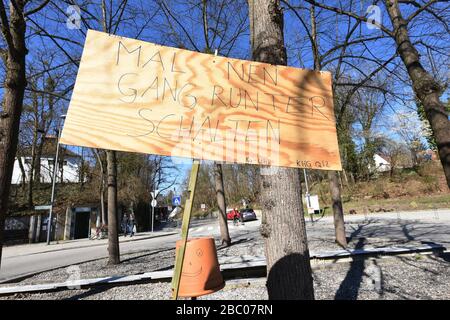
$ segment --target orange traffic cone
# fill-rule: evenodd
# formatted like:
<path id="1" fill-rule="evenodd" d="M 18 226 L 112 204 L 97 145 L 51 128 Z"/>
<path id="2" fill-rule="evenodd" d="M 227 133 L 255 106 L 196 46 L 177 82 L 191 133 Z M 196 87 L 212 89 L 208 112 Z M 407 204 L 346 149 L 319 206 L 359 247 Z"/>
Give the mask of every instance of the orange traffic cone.
<path id="1" fill-rule="evenodd" d="M 225 285 L 219 266 L 215 244 L 213 238 L 195 238 L 187 240 L 186 248 L 178 294 L 181 297 L 196 297 L 212 293 L 222 289 Z M 178 249 L 182 243 L 182 239 L 176 242 L 176 251 L 178 255 Z"/>

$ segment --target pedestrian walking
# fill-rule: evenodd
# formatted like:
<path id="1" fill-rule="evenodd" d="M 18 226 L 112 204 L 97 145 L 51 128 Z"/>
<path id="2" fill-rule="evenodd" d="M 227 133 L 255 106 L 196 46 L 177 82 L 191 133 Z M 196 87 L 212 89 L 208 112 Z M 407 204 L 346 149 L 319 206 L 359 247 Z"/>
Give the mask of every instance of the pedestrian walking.
<path id="1" fill-rule="evenodd" d="M 131 237 L 135 234 L 136 230 L 135 221 L 135 217 L 133 212 L 131 212 L 129 216 L 128 224 L 130 233 L 130 237 Z"/>
<path id="2" fill-rule="evenodd" d="M 128 233 L 128 230 L 129 218 L 127 213 L 124 213 L 122 221 L 122 229 L 124 233 L 124 237 L 126 237 Z"/>

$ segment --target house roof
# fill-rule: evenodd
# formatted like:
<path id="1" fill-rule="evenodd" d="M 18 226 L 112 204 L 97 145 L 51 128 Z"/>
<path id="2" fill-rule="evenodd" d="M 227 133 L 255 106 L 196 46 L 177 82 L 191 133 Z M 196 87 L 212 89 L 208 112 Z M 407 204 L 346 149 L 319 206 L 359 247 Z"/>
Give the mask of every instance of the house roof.
<path id="1" fill-rule="evenodd" d="M 42 157 L 54 157 L 56 153 L 57 139 L 58 138 L 54 135 L 48 135 L 44 138 L 44 142 L 42 152 Z M 80 157 L 79 155 L 73 152 L 65 147 L 61 145 L 60 146 L 60 151 L 59 149 L 60 155 L 59 155 L 62 159 L 62 157 L 66 158 L 73 157 Z M 25 147 L 22 154 L 25 156 L 31 156 L 32 152 L 31 151 L 31 147 Z"/>
<path id="2" fill-rule="evenodd" d="M 376 153 L 376 155 L 377 155 L 384 160 L 390 163 L 391 161 L 391 160 L 390 156 L 384 154 Z"/>

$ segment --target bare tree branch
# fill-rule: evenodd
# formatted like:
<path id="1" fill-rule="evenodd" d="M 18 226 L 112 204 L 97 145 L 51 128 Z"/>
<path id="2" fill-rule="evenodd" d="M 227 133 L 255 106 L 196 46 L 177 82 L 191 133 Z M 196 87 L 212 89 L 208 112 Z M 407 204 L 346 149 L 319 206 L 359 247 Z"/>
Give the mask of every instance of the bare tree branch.
<path id="1" fill-rule="evenodd" d="M 65 54 L 74 65 L 78 66 L 78 64 L 63 47 L 49 34 L 46 30 L 41 27 L 30 17 L 28 17 L 28 20 L 32 22 L 37 28 L 50 38 L 55 45 Z"/>
<path id="2" fill-rule="evenodd" d="M 25 18 L 26 17 L 32 14 L 36 13 L 41 10 L 48 4 L 50 0 L 44 0 L 40 5 L 35 8 L 28 11 L 24 13 Z"/>
<path id="3" fill-rule="evenodd" d="M 193 40 L 185 28 L 172 13 L 165 3 L 164 0 L 162 0 L 159 4 L 163 7 L 163 11 L 167 12 L 176 23 L 180 26 L 187 37 L 192 46 L 194 47 L 196 51 L 200 52 L 199 48 L 198 48 Z"/>
<path id="4" fill-rule="evenodd" d="M 206 48 L 207 51 L 210 52 L 210 47 L 208 33 L 208 27 L 207 8 L 207 0 L 202 0 L 202 13 L 203 27 L 203 31 Z"/>
<path id="5" fill-rule="evenodd" d="M 9 24 L 6 12 L 4 5 L 3 0 L 1 0 L 0 3 L 0 12 L 1 30 L 4 38 L 7 44 L 8 50 L 12 55 L 13 42 L 9 27 Z"/>
<path id="6" fill-rule="evenodd" d="M 374 70 L 369 74 L 361 81 L 348 92 L 345 99 L 344 98 L 344 102 L 342 105 L 342 109 L 338 117 L 337 122 L 338 123 L 340 123 L 345 110 L 350 100 L 353 95 L 358 89 L 364 85 L 376 74 L 381 70 L 385 68 L 389 63 L 397 57 L 397 53 L 396 53 L 392 56 L 382 64 L 378 65 L 380 66 Z"/>
<path id="7" fill-rule="evenodd" d="M 118 19 L 115 24 L 115 27 L 113 33 L 114 34 L 116 33 L 119 25 L 122 19 L 123 14 L 126 6 L 127 4 L 127 0 L 125 0 L 119 5 L 119 9 L 121 5 L 122 6 Z M 113 18 L 115 17 L 111 17 L 111 21 Z M 123 3 L 123 7 L 122 5 Z"/>
<path id="8" fill-rule="evenodd" d="M 406 20 L 408 24 L 411 20 L 422 12 L 426 10 L 433 4 L 439 2 L 436 0 L 432 0 L 422 6 L 416 11 L 413 13 L 412 13 Z"/>
<path id="9" fill-rule="evenodd" d="M 354 19 L 373 24 L 379 28 L 384 32 L 392 37 L 394 36 L 393 32 L 383 25 L 375 21 L 370 20 L 367 18 L 363 16 L 358 15 L 355 13 L 343 10 L 343 9 L 330 6 L 323 4 L 313 0 L 304 0 L 307 2 L 313 5 L 315 5 L 321 8 L 325 9 L 344 15 L 354 18 Z"/>

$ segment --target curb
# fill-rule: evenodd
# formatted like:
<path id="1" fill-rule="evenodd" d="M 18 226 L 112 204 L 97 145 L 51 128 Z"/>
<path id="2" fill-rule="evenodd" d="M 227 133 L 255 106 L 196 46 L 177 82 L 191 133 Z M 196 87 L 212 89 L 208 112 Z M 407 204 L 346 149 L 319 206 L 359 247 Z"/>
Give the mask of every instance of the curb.
<path id="1" fill-rule="evenodd" d="M 64 264 L 53 268 L 36 271 L 19 275 L 13 277 L 0 280 L 0 284 L 19 282 L 35 275 L 45 272 L 47 272 L 73 265 L 77 265 L 94 261 L 105 258 L 106 257 L 97 257 L 97 258 L 86 260 L 78 263 Z M 63 248 L 55 250 L 39 252 L 35 253 L 19 255 L 16 257 L 46 253 L 53 252 L 69 250 L 74 249 L 79 249 L 80 247 L 74 248 Z M 172 232 L 170 233 L 164 234 L 150 237 L 135 239 L 127 241 L 128 242 L 138 241 L 143 240 L 147 240 L 152 238 L 156 238 L 173 235 L 179 232 Z M 85 247 L 93 247 L 105 245 L 106 244 L 96 244 L 89 246 Z M 134 253 L 133 251 L 129 253 Z"/>
<path id="2" fill-rule="evenodd" d="M 54 252 L 63 251 L 68 250 L 95 247 L 109 244 L 107 242 L 105 243 L 100 243 L 83 246 L 66 248 L 61 248 L 53 250 L 49 250 L 37 252 L 32 253 L 15 255 L 16 256 L 6 257 L 5 259 L 18 257 L 29 256 L 39 254 Z M 165 234 L 161 234 L 153 236 L 147 236 L 140 238 L 133 239 L 121 242 L 119 240 L 119 246 L 121 243 L 125 243 L 137 241 L 146 240 L 154 238 L 158 238 L 177 234 L 179 232 L 177 232 L 172 231 Z M 1 281 L 0 281 L 1 284 L 3 282 Z M 91 240 L 94 241 L 96 240 Z"/>

